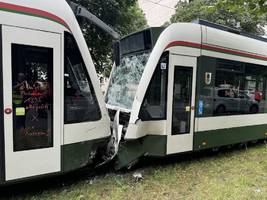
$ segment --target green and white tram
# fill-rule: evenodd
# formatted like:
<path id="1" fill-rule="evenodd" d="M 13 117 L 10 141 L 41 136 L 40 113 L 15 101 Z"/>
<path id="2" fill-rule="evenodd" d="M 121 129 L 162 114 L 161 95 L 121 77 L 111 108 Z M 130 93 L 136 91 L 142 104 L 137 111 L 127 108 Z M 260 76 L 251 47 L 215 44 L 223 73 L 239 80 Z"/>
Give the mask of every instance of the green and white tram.
<path id="1" fill-rule="evenodd" d="M 23 0 L 1 0 L 0 5 L 0 95 L 1 101 L 0 108 L 1 112 L 0 117 L 0 185 L 45 175 L 63 173 L 87 166 L 92 162 L 99 148 L 107 145 L 110 135 L 109 119 L 101 92 L 92 60 L 78 23 L 71 8 L 65 0 L 37 0 L 33 1 Z"/>
<path id="2" fill-rule="evenodd" d="M 151 28 L 130 35 L 120 40 L 116 47 L 116 62 L 111 75 L 108 89 L 106 95 L 106 104 L 111 118 L 114 122 L 116 129 L 116 139 L 120 146 L 117 157 L 118 169 L 134 162 L 142 156 L 162 156 L 199 150 L 267 138 L 267 40 L 263 38 L 246 34 L 237 30 L 200 20 L 195 23 L 181 23 L 173 24 L 166 28 Z"/>

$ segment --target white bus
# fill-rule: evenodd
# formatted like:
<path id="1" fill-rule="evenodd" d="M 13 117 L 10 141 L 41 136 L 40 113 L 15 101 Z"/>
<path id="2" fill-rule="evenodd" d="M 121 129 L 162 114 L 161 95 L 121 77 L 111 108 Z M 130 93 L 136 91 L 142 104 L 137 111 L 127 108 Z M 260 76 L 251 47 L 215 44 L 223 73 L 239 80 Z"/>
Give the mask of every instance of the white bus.
<path id="1" fill-rule="evenodd" d="M 0 5 L 0 95 L 1 101 L 0 108 L 1 112 L 0 117 L 0 185 L 50 174 L 58 174 L 84 167 L 92 163 L 97 151 L 109 141 L 110 134 L 109 119 L 99 85 L 95 69 L 87 46 L 73 12 L 65 0 L 36 0 L 32 1 L 24 0 L 1 0 Z"/>
<path id="2" fill-rule="evenodd" d="M 111 119 L 117 122 L 117 136 L 120 146 L 117 158 L 117 168 L 128 166 L 142 156 L 163 156 L 211 148 L 267 138 L 267 40 L 263 38 L 241 32 L 237 30 L 200 20 L 195 23 L 179 23 L 173 24 L 166 28 L 151 28 L 130 35 L 120 40 L 116 47 L 116 62 L 111 75 L 108 89 L 105 98 Z"/>

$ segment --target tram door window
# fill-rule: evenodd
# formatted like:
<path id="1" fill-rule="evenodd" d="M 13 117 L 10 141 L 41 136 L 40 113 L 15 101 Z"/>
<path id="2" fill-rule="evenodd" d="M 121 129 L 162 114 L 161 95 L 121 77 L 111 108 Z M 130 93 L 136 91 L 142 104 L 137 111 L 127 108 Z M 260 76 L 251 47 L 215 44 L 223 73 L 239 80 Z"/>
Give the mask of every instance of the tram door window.
<path id="1" fill-rule="evenodd" d="M 174 77 L 173 99 L 172 116 L 172 134 L 181 134 L 190 133 L 191 110 L 192 85 L 192 81 L 193 69 L 188 67 L 175 66 Z"/>
<path id="2" fill-rule="evenodd" d="M 49 48 L 30 46 L 26 45 L 12 44 L 12 93 L 13 111 L 13 125 L 14 151 L 18 151 L 43 148 L 52 147 L 53 145 L 53 49 Z"/>
<path id="3" fill-rule="evenodd" d="M 65 54 L 64 77 L 64 96 L 65 102 L 64 107 L 64 119 L 65 123 L 75 123 L 91 121 L 96 121 L 101 118 L 101 114 L 94 90 L 78 47 L 74 38 L 71 34 L 65 32 Z"/>

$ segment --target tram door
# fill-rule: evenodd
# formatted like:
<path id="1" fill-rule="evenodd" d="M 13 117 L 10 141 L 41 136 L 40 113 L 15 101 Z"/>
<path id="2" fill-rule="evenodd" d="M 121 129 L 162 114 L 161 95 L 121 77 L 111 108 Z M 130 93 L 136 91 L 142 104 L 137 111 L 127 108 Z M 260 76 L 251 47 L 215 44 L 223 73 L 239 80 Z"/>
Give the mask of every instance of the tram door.
<path id="1" fill-rule="evenodd" d="M 60 120 L 62 111 L 61 106 L 61 81 L 61 63 L 62 61 L 60 51 L 61 38 L 60 34 L 51 33 L 34 30 L 6 26 L 2 26 L 3 77 L 4 115 L 4 130 L 5 152 L 5 175 L 6 181 L 56 172 L 60 171 L 60 143 L 62 128 L 62 124 Z"/>
<path id="2" fill-rule="evenodd" d="M 167 141 L 167 154 L 172 154 L 182 152 L 191 151 L 193 147 L 193 139 L 194 119 L 195 97 L 195 90 L 196 68 L 196 58 L 176 55 L 170 54 L 169 80 L 168 91 L 168 100 L 167 123 L 167 128 L 168 132 Z"/>

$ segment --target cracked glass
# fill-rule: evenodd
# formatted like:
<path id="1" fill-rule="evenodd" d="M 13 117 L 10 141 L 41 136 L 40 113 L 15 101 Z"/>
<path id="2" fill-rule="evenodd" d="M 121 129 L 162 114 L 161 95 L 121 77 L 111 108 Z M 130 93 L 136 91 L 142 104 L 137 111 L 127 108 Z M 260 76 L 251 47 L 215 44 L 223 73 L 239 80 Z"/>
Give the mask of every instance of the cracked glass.
<path id="1" fill-rule="evenodd" d="M 131 110 L 133 102 L 136 92 L 138 86 L 150 54 L 150 52 L 144 52 L 137 54 L 124 56 L 121 60 L 121 64 L 113 69 L 111 77 L 109 86 L 106 97 L 106 104 L 129 110 Z"/>

